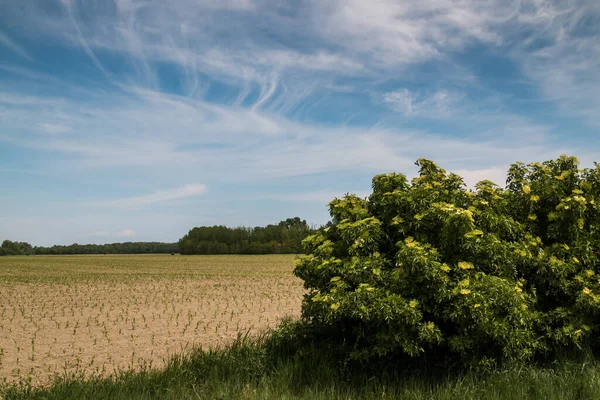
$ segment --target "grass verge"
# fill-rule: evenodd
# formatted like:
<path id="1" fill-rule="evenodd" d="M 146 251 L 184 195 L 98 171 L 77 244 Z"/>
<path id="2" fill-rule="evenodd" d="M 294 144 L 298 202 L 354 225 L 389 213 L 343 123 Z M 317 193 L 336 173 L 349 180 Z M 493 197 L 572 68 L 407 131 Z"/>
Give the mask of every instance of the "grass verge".
<path id="1" fill-rule="evenodd" d="M 566 358 L 546 366 L 532 365 L 513 365 L 483 372 L 460 369 L 419 368 L 409 364 L 382 366 L 352 365 L 341 361 L 334 349 L 307 345 L 293 336 L 293 324 L 288 324 L 257 339 L 241 336 L 230 347 L 214 350 L 197 350 L 188 354 L 172 358 L 166 368 L 159 370 L 147 370 L 136 373 L 131 372 L 110 378 L 93 377 L 84 379 L 75 375 L 59 378 L 48 388 L 30 387 L 26 382 L 1 389 L 0 398 L 9 399 L 228 399 L 464 399 L 600 399 L 600 364 L 591 358 L 575 361 Z"/>

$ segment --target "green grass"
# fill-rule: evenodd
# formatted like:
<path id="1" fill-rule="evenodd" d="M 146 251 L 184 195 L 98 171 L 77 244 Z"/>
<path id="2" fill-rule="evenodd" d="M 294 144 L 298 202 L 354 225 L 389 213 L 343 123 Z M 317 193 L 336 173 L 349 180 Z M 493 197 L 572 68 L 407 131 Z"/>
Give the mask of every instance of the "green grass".
<path id="1" fill-rule="evenodd" d="M 324 350 L 312 346 L 301 351 L 290 350 L 294 345 L 277 335 L 252 340 L 241 337 L 232 345 L 224 349 L 207 351 L 198 350 L 188 355 L 173 358 L 165 369 L 144 371 L 140 373 L 126 373 L 111 379 L 101 378 L 82 380 L 75 376 L 61 378 L 48 388 L 31 388 L 25 383 L 5 389 L 5 399 L 223 399 L 453 399 L 600 399 L 600 364 L 594 361 L 561 361 L 547 367 L 515 365 L 485 372 L 458 370 L 452 372 L 405 367 L 385 369 L 363 367 L 357 368 L 341 365 Z"/>
<path id="2" fill-rule="evenodd" d="M 151 255 L 78 255 L 44 256 L 8 256 L 0 257 L 0 283 L 64 283 L 88 281 L 109 281 L 138 280 L 144 278 L 191 279 L 204 279 L 216 277 L 227 277 L 290 276 L 295 255 L 206 255 L 196 256 L 157 254 Z"/>

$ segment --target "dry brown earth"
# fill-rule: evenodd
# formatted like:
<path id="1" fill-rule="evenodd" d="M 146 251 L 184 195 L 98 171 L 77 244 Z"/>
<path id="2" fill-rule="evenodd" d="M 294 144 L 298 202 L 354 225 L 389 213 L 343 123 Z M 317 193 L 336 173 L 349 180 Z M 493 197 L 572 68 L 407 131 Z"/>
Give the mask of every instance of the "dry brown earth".
<path id="1" fill-rule="evenodd" d="M 234 256 L 107 255 L 103 256 L 62 256 L 0 257 L 0 381 L 14 382 L 23 379 L 31 379 L 34 385 L 45 385 L 54 375 L 67 373 L 104 374 L 151 365 L 159 366 L 171 355 L 198 346 L 218 346 L 231 341 L 241 332 L 248 330 L 254 333 L 275 325 L 285 315 L 298 316 L 303 292 L 301 282 L 292 275 L 294 255 Z"/>

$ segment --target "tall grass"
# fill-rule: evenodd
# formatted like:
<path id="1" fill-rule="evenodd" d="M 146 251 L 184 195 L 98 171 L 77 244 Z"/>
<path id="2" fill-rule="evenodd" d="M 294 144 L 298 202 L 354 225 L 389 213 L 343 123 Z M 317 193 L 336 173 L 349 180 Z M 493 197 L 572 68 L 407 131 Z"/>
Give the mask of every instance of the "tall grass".
<path id="1" fill-rule="evenodd" d="M 510 365 L 484 372 L 458 368 L 449 369 L 417 367 L 408 363 L 369 365 L 347 363 L 337 356 L 333 347 L 311 345 L 287 332 L 285 327 L 256 339 L 241 335 L 231 346 L 216 350 L 197 350 L 188 354 L 172 358 L 167 367 L 161 370 L 148 369 L 138 373 L 128 372 L 112 378 L 85 378 L 75 375 L 59 378 L 48 388 L 35 388 L 23 383 L 4 388 L 2 392 L 5 399 L 225 399 L 361 399 L 368 398 L 395 399 L 600 399 L 600 364 L 589 357 L 577 360 L 565 358 L 547 365 Z"/>

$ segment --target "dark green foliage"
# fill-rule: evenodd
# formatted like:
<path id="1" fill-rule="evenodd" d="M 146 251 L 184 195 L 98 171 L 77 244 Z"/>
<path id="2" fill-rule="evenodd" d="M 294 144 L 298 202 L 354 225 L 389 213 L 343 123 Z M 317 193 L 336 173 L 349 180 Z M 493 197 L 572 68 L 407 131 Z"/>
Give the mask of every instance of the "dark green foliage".
<path id="1" fill-rule="evenodd" d="M 6 239 L 0 248 L 0 256 L 7 255 L 63 255 L 86 254 L 164 254 L 173 253 L 178 251 L 177 243 L 147 242 L 133 242 L 106 244 L 102 245 L 92 244 L 87 244 L 81 245 L 76 243 L 71 245 L 57 245 L 50 247 L 33 247 L 29 244 L 24 242 L 12 242 Z"/>
<path id="2" fill-rule="evenodd" d="M 314 231 L 308 225 L 305 220 L 296 217 L 286 219 L 278 224 L 252 228 L 246 227 L 230 228 L 225 226 L 199 227 L 194 228 L 179 241 L 179 250 L 181 254 L 293 254 L 300 253 L 302 248 L 301 243 L 304 238 Z"/>
<path id="3" fill-rule="evenodd" d="M 392 173 L 373 177 L 373 192 L 367 200 L 350 194 L 329 204 L 333 224 L 306 238 L 304 244 L 307 254 L 298 260 L 295 274 L 304 280 L 308 292 L 303 302 L 303 319 L 318 329 L 339 332 L 353 360 L 386 357 L 441 355 L 488 366 L 498 361 L 523 360 L 560 348 L 579 347 L 583 342 L 595 349 L 600 343 L 600 208 L 600 166 L 580 171 L 576 157 L 563 156 L 556 160 L 526 165 L 518 162 L 510 167 L 506 190 L 488 181 L 477 183 L 475 191 L 467 190 L 460 176 L 447 173 L 431 161 L 419 159 L 420 174 L 409 183 L 404 175 Z"/>
<path id="4" fill-rule="evenodd" d="M 81 245 L 76 243 L 71 245 L 57 245 L 50 247 L 41 247 L 39 246 L 33 247 L 29 244 L 24 242 L 12 242 L 6 239 L 0 248 L 0 256 L 5 255 L 63 255 L 86 254 L 164 254 L 178 252 L 177 243 L 147 242 L 133 242 L 106 244 L 102 245 L 92 244 L 87 244 Z"/>
<path id="5" fill-rule="evenodd" d="M 5 255 L 30 255 L 34 254 L 34 250 L 32 246 L 28 243 L 24 242 L 13 242 L 9 240 L 4 240 L 0 248 L 0 256 Z"/>
<path id="6" fill-rule="evenodd" d="M 177 243 L 149 242 L 127 242 L 123 243 L 116 243 L 100 245 L 94 244 L 87 244 L 81 245 L 76 243 L 71 245 L 63 246 L 57 245 L 50 247 L 34 247 L 34 253 L 38 255 L 58 255 L 81 254 L 167 254 L 177 252 Z"/>

